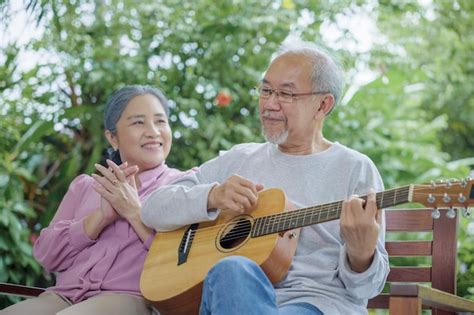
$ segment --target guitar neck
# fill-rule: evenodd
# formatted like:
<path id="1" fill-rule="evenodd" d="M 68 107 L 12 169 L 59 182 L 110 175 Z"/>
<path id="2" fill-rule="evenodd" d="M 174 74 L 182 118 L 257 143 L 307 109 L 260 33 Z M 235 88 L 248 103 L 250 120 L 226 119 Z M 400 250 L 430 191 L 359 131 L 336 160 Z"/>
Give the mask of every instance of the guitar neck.
<path id="1" fill-rule="evenodd" d="M 334 202 L 285 212 L 257 218 L 255 223 L 252 228 L 252 237 L 257 237 L 282 232 L 288 230 L 339 219 L 342 209 L 343 200 Z M 411 201 L 411 190 L 409 185 L 404 187 L 388 190 L 382 192 L 376 193 L 376 200 L 377 208 L 380 209 L 405 203 Z M 359 197 L 367 201 L 367 195 Z"/>

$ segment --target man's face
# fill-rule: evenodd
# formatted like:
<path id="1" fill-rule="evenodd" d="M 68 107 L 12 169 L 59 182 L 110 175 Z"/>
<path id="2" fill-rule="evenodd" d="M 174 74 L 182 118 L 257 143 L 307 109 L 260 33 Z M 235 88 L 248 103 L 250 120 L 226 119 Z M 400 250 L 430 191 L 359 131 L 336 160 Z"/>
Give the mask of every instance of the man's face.
<path id="1" fill-rule="evenodd" d="M 269 98 L 264 98 L 260 97 L 259 102 L 260 119 L 262 124 L 262 129 L 267 141 L 278 144 L 295 145 L 308 140 L 313 137 L 314 120 L 313 118 L 319 108 L 318 96 L 308 96 L 294 97 L 292 102 L 282 102 L 274 92 Z M 288 54 L 284 54 L 273 61 L 268 68 L 262 83 L 262 88 L 278 90 L 278 91 L 292 93 L 306 93 L 313 92 L 311 78 L 313 68 L 311 63 L 304 55 Z"/>

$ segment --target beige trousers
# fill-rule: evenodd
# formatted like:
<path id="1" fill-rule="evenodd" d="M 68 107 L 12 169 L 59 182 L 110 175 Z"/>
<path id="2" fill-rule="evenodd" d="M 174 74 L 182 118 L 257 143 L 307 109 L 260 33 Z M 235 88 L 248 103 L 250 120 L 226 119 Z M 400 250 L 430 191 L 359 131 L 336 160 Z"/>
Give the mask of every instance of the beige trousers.
<path id="1" fill-rule="evenodd" d="M 108 293 L 101 294 L 90 298 L 77 304 L 73 304 L 59 295 L 52 292 L 45 292 L 35 298 L 28 299 L 6 308 L 0 311 L 0 315 L 23 315 L 27 314 L 44 315 L 130 315 L 152 315 L 152 307 L 146 300 L 140 297 L 126 294 Z"/>

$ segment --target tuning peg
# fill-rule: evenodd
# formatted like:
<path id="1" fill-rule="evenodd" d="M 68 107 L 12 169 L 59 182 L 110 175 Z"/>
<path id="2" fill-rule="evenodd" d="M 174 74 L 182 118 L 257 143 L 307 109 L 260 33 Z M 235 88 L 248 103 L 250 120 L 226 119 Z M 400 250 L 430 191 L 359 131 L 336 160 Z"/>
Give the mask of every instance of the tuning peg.
<path id="1" fill-rule="evenodd" d="M 435 219 L 439 219 L 441 215 L 439 209 L 437 208 L 433 208 L 431 215 L 432 218 Z"/>
<path id="2" fill-rule="evenodd" d="M 428 203 L 433 204 L 435 202 L 436 198 L 431 194 L 429 194 L 427 199 Z"/>
<path id="3" fill-rule="evenodd" d="M 432 189 L 436 188 L 436 184 L 434 180 L 431 180 L 431 187 Z"/>
<path id="4" fill-rule="evenodd" d="M 466 178 L 464 179 L 462 179 L 460 183 L 460 185 L 463 189 L 464 188 L 468 185 L 467 184 L 468 179 Z"/>
<path id="5" fill-rule="evenodd" d="M 446 212 L 446 216 L 451 219 L 455 218 L 456 214 L 456 213 L 453 207 L 450 207 L 448 211 Z"/>
<path id="6" fill-rule="evenodd" d="M 470 214 L 470 209 L 466 207 L 461 208 L 462 210 L 463 216 L 467 218 L 470 217 L 471 213 Z"/>
<path id="7" fill-rule="evenodd" d="M 451 200 L 450 196 L 446 193 L 444 193 L 443 200 L 444 203 L 449 203 Z"/>

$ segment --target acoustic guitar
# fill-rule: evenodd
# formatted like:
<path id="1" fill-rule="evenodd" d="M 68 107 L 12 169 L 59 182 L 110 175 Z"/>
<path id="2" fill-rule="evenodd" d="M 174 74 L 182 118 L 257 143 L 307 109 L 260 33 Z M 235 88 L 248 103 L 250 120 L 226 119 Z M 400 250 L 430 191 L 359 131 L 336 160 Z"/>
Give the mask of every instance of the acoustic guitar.
<path id="1" fill-rule="evenodd" d="M 260 265 L 273 284 L 280 281 L 287 272 L 296 248 L 301 227 L 340 219 L 343 200 L 315 206 L 292 210 L 286 210 L 286 200 L 284 192 L 278 189 L 260 191 L 256 208 L 251 214 L 245 215 L 229 216 L 224 210 L 215 221 L 193 224 L 171 232 L 157 233 L 145 261 L 140 283 L 141 291 L 145 298 L 152 302 L 162 315 L 171 314 L 197 314 L 200 305 L 203 281 L 210 269 L 222 258 L 232 255 L 240 255 L 250 258 Z M 467 207 L 474 202 L 474 180 L 468 179 L 460 181 L 407 186 L 376 193 L 377 208 L 381 209 L 409 202 L 416 202 L 435 209 L 433 213 L 435 218 L 437 208 L 463 207 L 467 212 Z"/>

